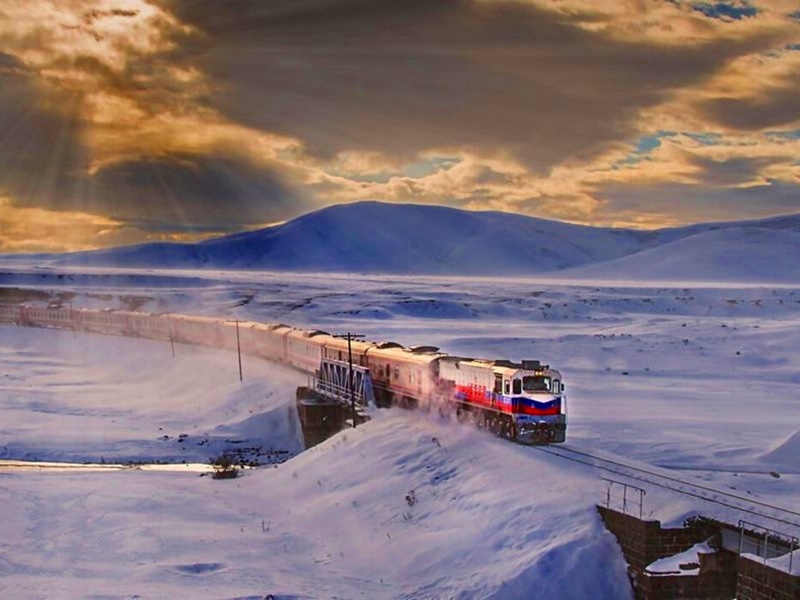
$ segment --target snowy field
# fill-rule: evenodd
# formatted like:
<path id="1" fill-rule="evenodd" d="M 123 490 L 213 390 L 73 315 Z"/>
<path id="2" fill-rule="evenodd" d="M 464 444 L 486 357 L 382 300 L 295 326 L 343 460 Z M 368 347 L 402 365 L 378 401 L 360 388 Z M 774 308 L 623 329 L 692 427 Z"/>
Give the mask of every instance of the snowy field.
<path id="1" fill-rule="evenodd" d="M 603 473 L 432 415 L 393 409 L 304 453 L 293 407 L 294 387 L 305 384 L 305 376 L 245 356 L 243 384 L 232 353 L 181 346 L 149 341 L 0 326 L 0 459 L 100 464 L 87 470 L 0 467 L 0 493 L 5 515 L 0 531 L 0 596 L 12 598 L 168 598 L 355 598 L 628 598 L 624 559 L 593 508 L 604 496 Z M 0 299 L 225 316 L 364 334 L 371 340 L 436 345 L 448 353 L 485 358 L 540 359 L 563 371 L 570 414 L 567 445 L 670 469 L 671 473 L 796 511 L 800 504 L 800 288 L 790 285 L 613 284 L 596 282 L 188 272 L 43 271 L 18 267 L 0 272 Z M 647 491 L 645 514 L 673 525 L 698 512 L 736 522 L 741 516 L 731 510 L 655 488 Z M 228 482 L 198 474 L 196 465 L 236 447 L 267 464 Z M 157 461 L 174 465 L 155 472 L 135 467 Z"/>

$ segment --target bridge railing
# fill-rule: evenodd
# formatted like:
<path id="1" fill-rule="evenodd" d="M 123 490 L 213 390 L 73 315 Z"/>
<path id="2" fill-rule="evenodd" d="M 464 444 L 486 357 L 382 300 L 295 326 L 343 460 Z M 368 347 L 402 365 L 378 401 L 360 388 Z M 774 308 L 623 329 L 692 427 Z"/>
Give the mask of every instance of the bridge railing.
<path id="1" fill-rule="evenodd" d="M 368 369 L 358 365 L 351 366 L 348 362 L 325 359 L 321 363 L 319 372 L 313 383 L 313 387 L 317 393 L 328 399 L 340 402 L 353 403 L 361 407 L 375 407 L 375 401 L 371 377 Z"/>
<path id="2" fill-rule="evenodd" d="M 764 565 L 769 560 L 781 557 L 785 558 L 781 563 L 788 562 L 788 564 L 777 567 L 782 569 L 787 568 L 789 573 L 793 572 L 793 562 L 800 546 L 800 541 L 797 537 L 753 523 L 740 519 L 738 523 L 740 532 L 739 543 L 739 555 L 748 554 L 761 558 Z"/>
<path id="3" fill-rule="evenodd" d="M 642 520 L 643 512 L 643 503 L 646 490 L 620 481 L 602 478 L 607 484 L 605 499 L 606 508 L 635 516 Z"/>

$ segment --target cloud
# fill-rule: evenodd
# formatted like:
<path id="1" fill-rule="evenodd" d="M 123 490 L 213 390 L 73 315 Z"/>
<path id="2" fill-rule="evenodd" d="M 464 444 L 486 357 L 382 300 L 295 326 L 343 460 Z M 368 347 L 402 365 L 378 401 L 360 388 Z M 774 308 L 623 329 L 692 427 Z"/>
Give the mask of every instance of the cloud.
<path id="1" fill-rule="evenodd" d="M 275 175 L 265 168 L 257 168 L 242 162 L 219 156 L 212 157 L 178 156 L 173 155 L 163 159 L 151 159 L 115 164 L 101 170 L 92 176 L 90 184 L 92 197 L 102 200 L 104 210 L 117 219 L 160 228 L 173 224 L 177 227 L 202 227 L 220 230 L 234 230 L 283 219 L 288 214 L 300 214 L 307 208 L 299 194 L 288 190 Z"/>
<path id="2" fill-rule="evenodd" d="M 292 177 L 305 178 L 303 169 L 289 166 L 282 169 L 278 154 L 292 151 L 294 142 L 220 121 L 214 114 L 192 106 L 179 113 L 150 114 L 154 106 L 141 107 L 137 100 L 103 88 L 86 92 L 54 85 L 18 58 L 0 52 L 0 193 L 20 208 L 39 208 L 60 213 L 92 214 L 117 221 L 135 223 L 137 231 L 153 228 L 181 232 L 188 228 L 233 231 L 294 216 L 309 209 L 306 194 L 293 188 Z"/>
<path id="3" fill-rule="evenodd" d="M 757 3 L 630 0 L 601 3 L 591 0 L 241 0 L 236 3 L 171 0 L 5 0 L 0 8 L 0 190 L 20 216 L 23 209 L 90 215 L 115 223 L 106 229 L 126 236 L 195 235 L 203 231 L 229 231 L 286 219 L 325 204 L 370 199 L 448 204 L 465 208 L 505 210 L 581 222 L 649 226 L 724 214 L 726 192 L 738 198 L 742 189 L 764 189 L 763 214 L 790 208 L 788 189 L 799 185 L 796 138 L 779 136 L 800 128 L 800 52 L 795 0 L 771 0 Z M 670 214 L 664 186 L 696 193 L 698 210 L 683 207 Z"/>
<path id="4" fill-rule="evenodd" d="M 444 146 L 491 152 L 503 149 L 541 173 L 576 154 L 587 154 L 634 133 L 639 110 L 661 103 L 674 89 L 702 81 L 733 57 L 769 46 L 767 38 L 754 35 L 737 40 L 712 38 L 687 47 L 650 44 L 612 38 L 576 26 L 564 18 L 533 4 L 458 0 L 393 2 L 311 1 L 297 3 L 247 2 L 234 5 L 175 1 L 168 4 L 182 22 L 205 34 L 206 44 L 196 43 L 187 58 L 226 92 L 209 97 L 209 104 L 232 121 L 302 140 L 309 151 L 323 158 L 354 149 L 410 159 L 421 151 Z M 246 13 L 247 24 L 236 17 Z"/>
<path id="5" fill-rule="evenodd" d="M 9 198 L 0 198 L 0 253 L 39 252 L 71 252 L 96 248 L 124 245 L 146 241 L 193 241 L 216 234 L 223 233 L 218 231 L 198 232 L 178 232 L 174 231 L 162 232 L 139 228 L 130 224 L 88 213 L 73 211 L 58 211 L 36 208 L 15 206 Z"/>
<path id="6" fill-rule="evenodd" d="M 678 225 L 690 222 L 706 222 L 744 220 L 791 213 L 798 211 L 797 185 L 775 182 L 744 188 L 729 188 L 662 182 L 653 184 L 631 185 L 610 184 L 597 191 L 598 195 L 603 198 L 610 215 L 635 219 L 645 217 L 661 223 Z M 642 198 L 647 198 L 647 211 L 642 211 Z"/>

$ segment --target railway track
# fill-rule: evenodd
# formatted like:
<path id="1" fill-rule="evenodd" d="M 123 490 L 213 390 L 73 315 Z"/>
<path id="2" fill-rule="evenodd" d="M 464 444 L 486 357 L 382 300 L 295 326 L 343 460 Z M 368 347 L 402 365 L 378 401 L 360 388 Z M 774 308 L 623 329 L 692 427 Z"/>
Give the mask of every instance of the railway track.
<path id="1" fill-rule="evenodd" d="M 616 457 L 603 456 L 594 452 L 565 445 L 557 446 L 533 446 L 533 450 L 590 466 L 615 475 L 699 499 L 757 517 L 793 527 L 800 531 L 800 512 L 751 498 L 665 473 L 664 469 L 644 464 L 633 464 Z"/>

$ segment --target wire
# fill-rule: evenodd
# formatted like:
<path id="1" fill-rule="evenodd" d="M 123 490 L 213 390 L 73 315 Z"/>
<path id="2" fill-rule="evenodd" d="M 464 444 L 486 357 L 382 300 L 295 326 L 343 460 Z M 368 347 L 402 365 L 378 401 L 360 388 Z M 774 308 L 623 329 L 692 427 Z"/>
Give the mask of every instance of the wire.
<path id="1" fill-rule="evenodd" d="M 562 458 L 604 470 L 616 474 L 690 496 L 777 522 L 800 528 L 800 523 L 761 513 L 751 509 L 724 502 L 720 500 L 708 497 L 701 494 L 674 487 L 661 483 L 619 471 L 560 453 L 553 448 L 544 446 L 535 446 L 533 449 Z M 619 467 L 636 471 L 655 477 L 660 478 L 705 491 L 730 497 L 748 505 L 759 505 L 774 511 L 799 516 L 800 513 L 726 492 L 657 473 L 644 469 L 597 456 L 584 452 L 560 446 L 559 451 L 565 451 L 590 458 L 596 461 L 603 461 Z"/>

